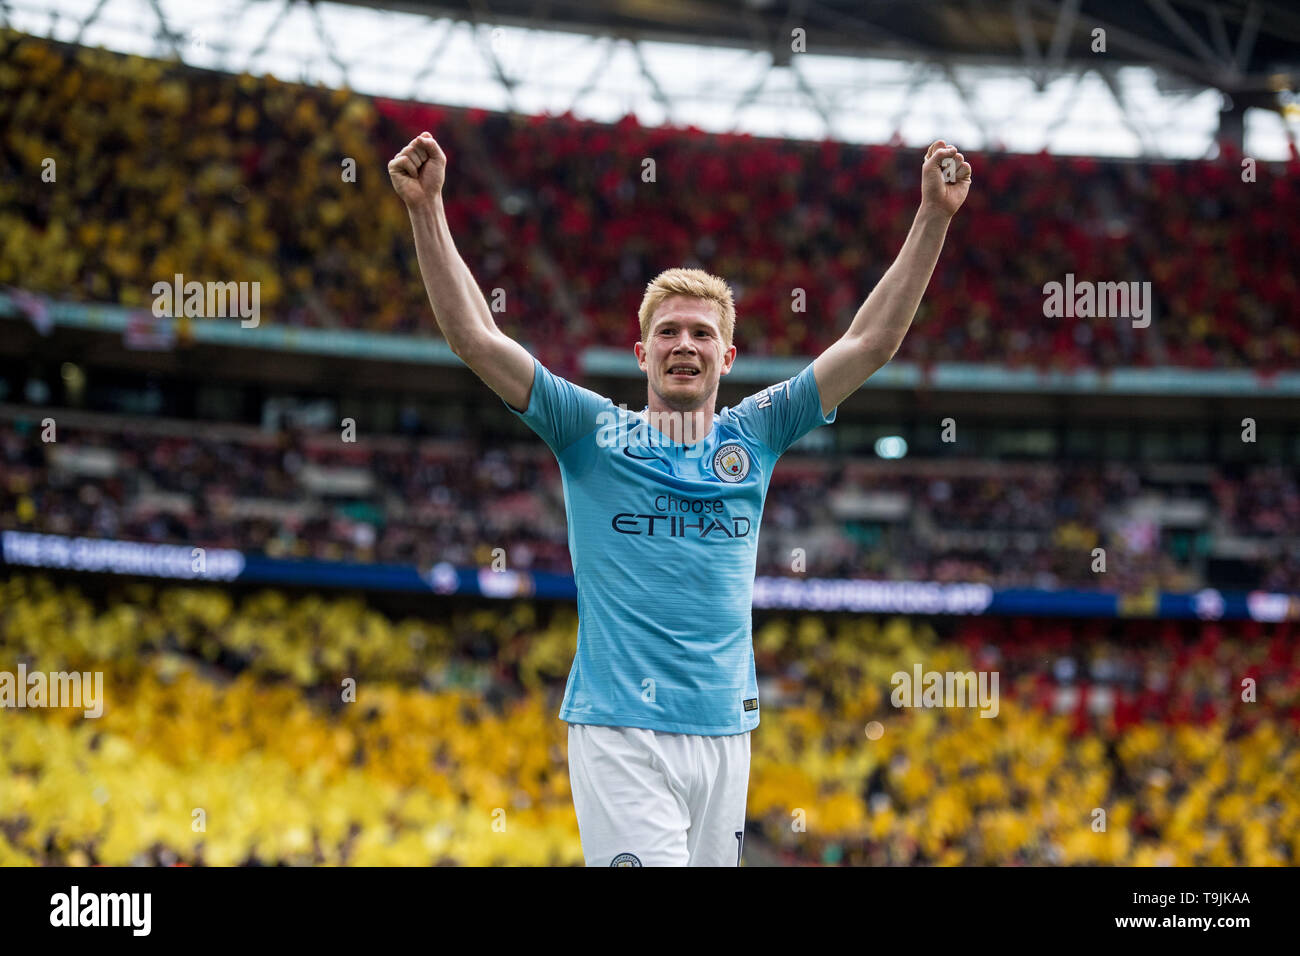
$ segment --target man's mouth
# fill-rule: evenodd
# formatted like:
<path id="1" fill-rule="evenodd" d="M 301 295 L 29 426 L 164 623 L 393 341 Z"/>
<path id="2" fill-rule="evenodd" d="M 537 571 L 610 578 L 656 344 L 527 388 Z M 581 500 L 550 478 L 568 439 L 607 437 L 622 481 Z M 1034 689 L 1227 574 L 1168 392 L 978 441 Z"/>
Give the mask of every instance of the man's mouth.
<path id="1" fill-rule="evenodd" d="M 679 365 L 669 367 L 668 371 L 669 375 L 676 377 L 693 377 L 699 374 L 699 369 L 691 366 Z"/>

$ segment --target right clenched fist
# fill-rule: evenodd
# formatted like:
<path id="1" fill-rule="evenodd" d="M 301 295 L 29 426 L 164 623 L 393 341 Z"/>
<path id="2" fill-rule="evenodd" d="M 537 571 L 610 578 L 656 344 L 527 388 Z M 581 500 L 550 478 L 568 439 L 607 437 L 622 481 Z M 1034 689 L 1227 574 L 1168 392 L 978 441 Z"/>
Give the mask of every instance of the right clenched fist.
<path id="1" fill-rule="evenodd" d="M 445 179 L 446 156 L 430 133 L 425 131 L 399 152 L 388 164 L 390 178 L 397 193 L 409 207 L 432 201 L 441 191 Z"/>

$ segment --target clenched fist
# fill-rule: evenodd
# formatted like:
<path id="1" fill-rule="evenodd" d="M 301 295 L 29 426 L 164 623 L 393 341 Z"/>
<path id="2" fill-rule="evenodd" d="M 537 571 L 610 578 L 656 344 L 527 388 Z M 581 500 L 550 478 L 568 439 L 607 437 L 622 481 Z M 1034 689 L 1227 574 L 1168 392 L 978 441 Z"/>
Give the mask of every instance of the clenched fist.
<path id="1" fill-rule="evenodd" d="M 400 151 L 388 164 L 388 169 L 393 186 L 408 207 L 418 206 L 432 201 L 440 192 L 445 180 L 446 156 L 430 133 L 425 131 Z"/>
<path id="2" fill-rule="evenodd" d="M 922 169 L 922 203 L 941 210 L 949 217 L 955 215 L 967 196 L 971 183 L 972 168 L 958 149 L 941 140 L 933 142 L 927 151 Z"/>

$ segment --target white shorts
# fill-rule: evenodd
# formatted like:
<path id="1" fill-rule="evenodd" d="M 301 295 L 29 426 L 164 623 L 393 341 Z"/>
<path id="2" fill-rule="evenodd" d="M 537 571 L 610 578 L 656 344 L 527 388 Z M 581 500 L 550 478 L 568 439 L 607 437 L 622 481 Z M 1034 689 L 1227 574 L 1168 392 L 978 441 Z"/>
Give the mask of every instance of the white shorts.
<path id="1" fill-rule="evenodd" d="M 571 786 L 584 856 L 588 866 L 739 866 L 742 850 L 750 759 L 750 732 L 721 737 L 670 733 L 638 728 L 569 724 L 568 753 Z"/>

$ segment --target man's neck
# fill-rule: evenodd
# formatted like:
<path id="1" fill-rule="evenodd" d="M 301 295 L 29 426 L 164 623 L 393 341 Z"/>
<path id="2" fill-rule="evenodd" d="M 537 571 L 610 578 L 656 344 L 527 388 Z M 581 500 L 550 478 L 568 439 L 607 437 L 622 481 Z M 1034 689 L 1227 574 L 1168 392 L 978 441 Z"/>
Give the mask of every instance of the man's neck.
<path id="1" fill-rule="evenodd" d="M 646 413 L 650 425 L 671 441 L 680 444 L 692 445 L 706 438 L 712 432 L 716 393 L 713 394 L 705 405 L 691 411 L 677 411 L 662 403 L 653 392 L 649 392 Z"/>

